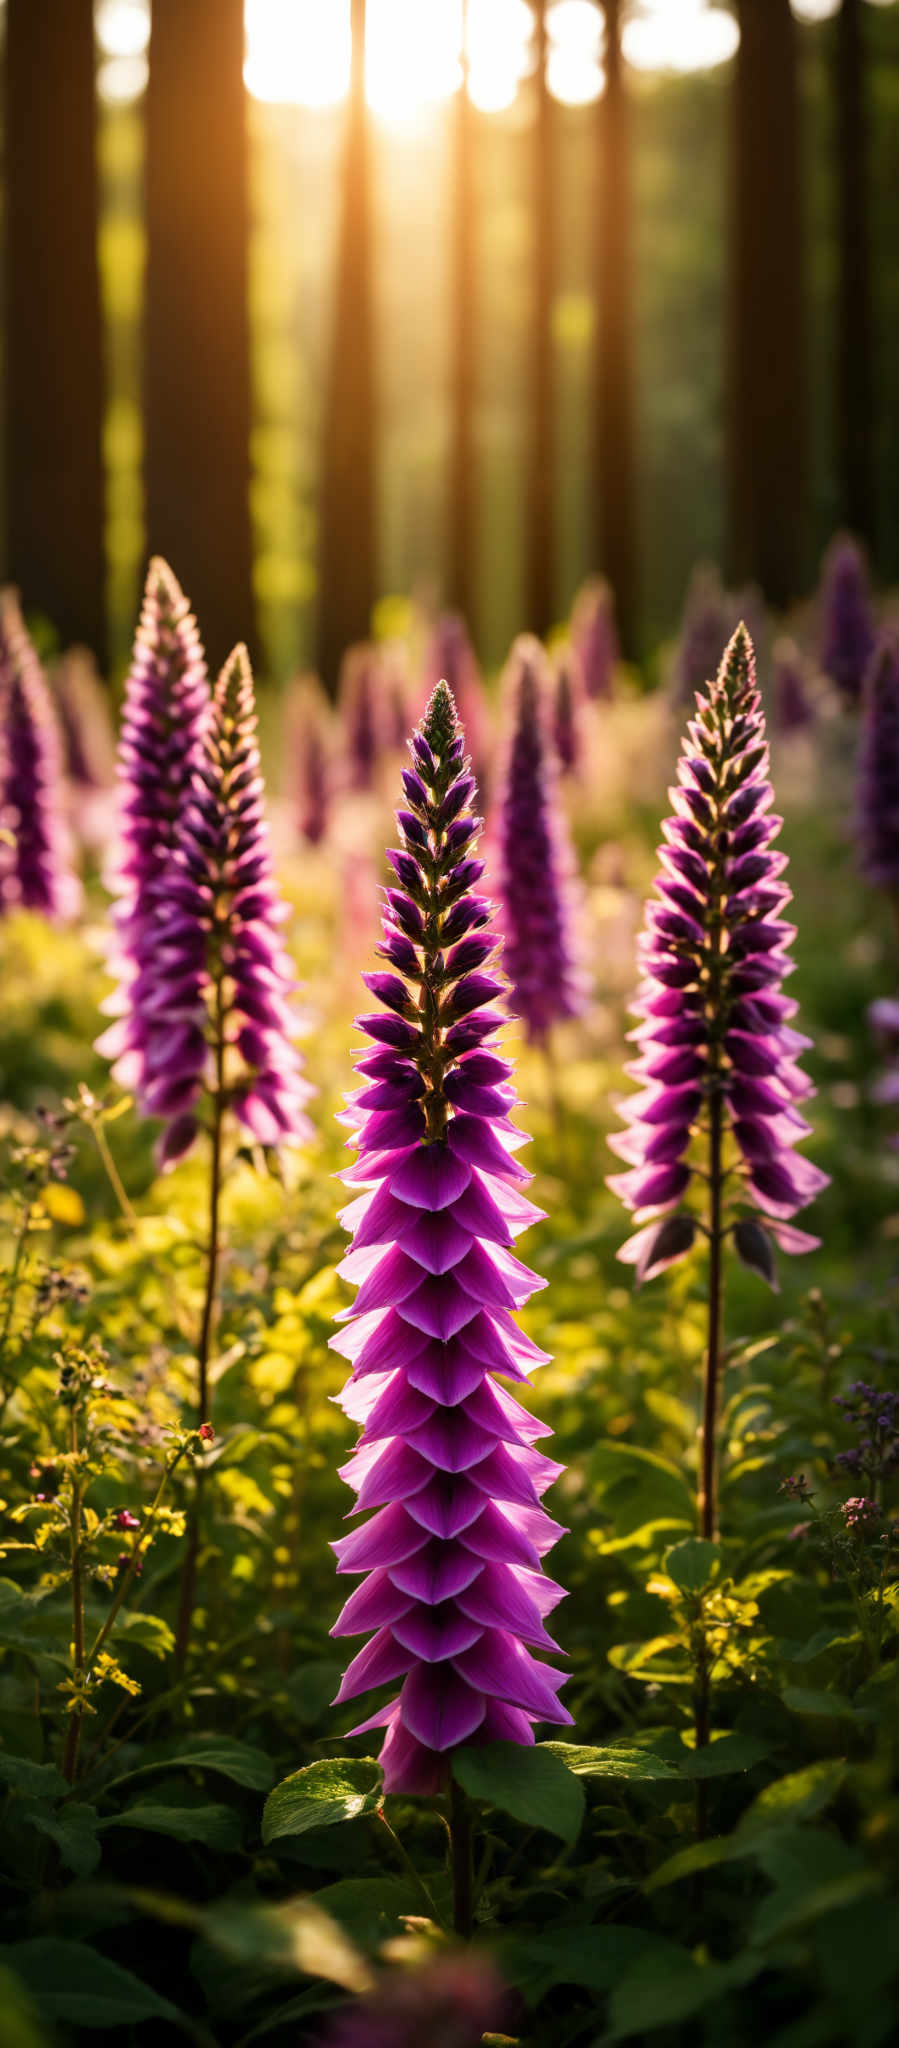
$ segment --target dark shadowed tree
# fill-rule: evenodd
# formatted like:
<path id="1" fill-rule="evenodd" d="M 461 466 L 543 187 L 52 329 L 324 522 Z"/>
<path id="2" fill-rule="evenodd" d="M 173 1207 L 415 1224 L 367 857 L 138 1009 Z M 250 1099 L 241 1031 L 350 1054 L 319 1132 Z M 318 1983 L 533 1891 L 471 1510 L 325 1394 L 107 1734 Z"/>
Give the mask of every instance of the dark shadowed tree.
<path id="1" fill-rule="evenodd" d="M 635 428 L 635 389 L 632 293 L 632 231 L 629 102 L 621 48 L 622 0 L 605 0 L 605 88 L 596 108 L 597 177 L 596 210 L 596 323 L 593 481 L 594 523 L 597 566 L 613 585 L 622 651 L 633 658 L 637 631 Z"/>
<path id="2" fill-rule="evenodd" d="M 535 8 L 536 55 L 532 209 L 533 253 L 533 287 L 529 400 L 530 432 L 526 522 L 526 626 L 543 635 L 554 620 L 555 552 L 553 303 L 555 278 L 556 162 L 554 109 L 548 83 L 547 0 L 539 0 Z"/>
<path id="3" fill-rule="evenodd" d="M 153 0 L 146 124 L 147 261 L 145 351 L 146 520 L 149 549 L 168 558 L 194 605 L 212 666 L 217 668 L 237 639 L 254 644 L 249 487 L 251 411 L 248 304 L 248 161 L 246 98 L 243 84 L 244 0 Z"/>
<path id="4" fill-rule="evenodd" d="M 735 581 L 756 580 L 771 603 L 784 606 L 803 588 L 805 454 L 802 239 L 796 25 L 788 0 L 738 0 L 740 43 L 734 70 L 732 113 L 731 220 L 729 243 L 728 394 L 729 570 Z"/>
<path id="5" fill-rule="evenodd" d="M 320 499 L 318 656 L 319 671 L 329 691 L 335 690 L 341 653 L 348 644 L 368 638 L 376 585 L 375 481 L 375 419 L 376 399 L 373 320 L 371 146 L 369 119 L 365 96 L 365 0 L 351 0 L 352 38 L 351 84 L 346 106 L 334 299 L 334 319 L 325 402 Z"/>
<path id="6" fill-rule="evenodd" d="M 842 0 L 834 34 L 839 243 L 836 392 L 836 413 L 841 521 L 870 543 L 874 540 L 873 465 L 873 422 L 874 388 L 867 147 L 868 117 L 865 74 L 863 0 Z"/>
<path id="7" fill-rule="evenodd" d="M 475 390 L 477 291 L 475 247 L 475 118 L 468 88 L 467 28 L 468 24 L 468 0 L 463 0 L 463 78 L 454 100 L 451 161 L 451 415 L 449 475 L 447 595 L 450 604 L 473 623 L 476 567 Z"/>
<path id="8" fill-rule="evenodd" d="M 101 438 L 103 363 L 98 267 L 93 0 L 9 0 L 6 8 L 4 142 L 6 193 L 5 340 L 7 577 L 20 586 L 25 606 L 38 608 L 52 620 L 64 642 L 83 642 L 105 661 L 104 499 Z"/>

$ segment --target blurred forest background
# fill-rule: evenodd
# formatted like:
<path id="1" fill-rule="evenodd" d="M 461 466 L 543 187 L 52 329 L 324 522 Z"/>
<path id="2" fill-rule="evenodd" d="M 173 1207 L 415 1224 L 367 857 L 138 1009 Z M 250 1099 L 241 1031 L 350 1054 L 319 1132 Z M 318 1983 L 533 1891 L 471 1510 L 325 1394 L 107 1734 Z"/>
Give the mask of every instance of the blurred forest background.
<path id="1" fill-rule="evenodd" d="M 317 664 L 331 687 L 346 643 L 398 627 L 408 600 L 463 608 L 485 664 L 497 665 L 518 629 L 551 630 L 590 571 L 604 571 L 616 591 L 624 654 L 650 663 L 676 625 L 691 567 L 706 557 L 782 611 L 809 591 L 828 535 L 846 524 L 866 543 L 880 584 L 899 573 L 899 5 L 878 0 L 542 0 L 152 0 L 7 0 L 3 10 L 5 95 L 4 546 L 5 571 L 58 644 L 85 642 L 113 674 L 125 666 L 147 552 L 170 558 L 202 619 L 214 667 L 237 637 L 247 638 L 263 676 L 281 682 L 298 666 Z"/>

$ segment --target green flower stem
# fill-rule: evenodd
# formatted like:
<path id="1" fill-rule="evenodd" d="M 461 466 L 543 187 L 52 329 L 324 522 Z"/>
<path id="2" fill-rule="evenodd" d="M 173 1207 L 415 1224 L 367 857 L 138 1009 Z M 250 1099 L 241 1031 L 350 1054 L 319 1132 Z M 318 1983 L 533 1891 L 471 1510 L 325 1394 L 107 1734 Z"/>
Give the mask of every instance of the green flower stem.
<path id="1" fill-rule="evenodd" d="M 224 976 L 220 968 L 215 985 L 214 1038 L 215 1077 L 213 1086 L 206 1281 L 198 1347 L 198 1425 L 210 1420 L 209 1359 L 217 1306 L 220 1247 L 220 1208 L 223 1174 L 223 1146 L 225 1107 L 225 1017 Z M 187 1657 L 196 1600 L 197 1571 L 200 1545 L 203 1474 L 202 1466 L 196 1471 L 194 1495 L 188 1518 L 187 1544 L 181 1575 L 175 1651 L 178 1668 L 182 1669 Z"/>
<path id="2" fill-rule="evenodd" d="M 383 1808 L 379 1808 L 373 1817 L 384 1829 L 404 1868 L 421 1894 L 426 1907 L 428 1916 L 439 1926 L 443 1924 L 430 1890 L 415 1866 L 404 1845 L 388 1820 Z"/>
<path id="3" fill-rule="evenodd" d="M 473 1835 L 470 1806 L 462 1786 L 452 1777 L 450 1784 L 450 1828 L 453 1892 L 453 1912 L 454 1930 L 459 1939 L 470 1940 L 473 1928 Z"/>
<path id="4" fill-rule="evenodd" d="M 72 1646 L 73 1668 L 76 1684 L 82 1685 L 85 1677 L 84 1613 L 84 1599 L 81 1536 L 81 1520 L 83 1489 L 77 1469 L 73 1469 L 70 1526 L 71 1582 L 72 1592 Z M 72 1785 L 75 1780 L 82 1725 L 82 1709 L 73 1699 L 69 1708 L 62 1771 L 67 1783 Z M 73 1459 L 77 1459 L 78 1449 L 77 1419 L 73 1411 L 71 1422 L 71 1447 Z"/>
<path id="5" fill-rule="evenodd" d="M 102 1117 L 92 1121 L 90 1126 L 100 1157 L 124 1219 L 133 1229 L 137 1224 L 137 1215 L 130 1201 L 118 1171 L 103 1125 Z"/>

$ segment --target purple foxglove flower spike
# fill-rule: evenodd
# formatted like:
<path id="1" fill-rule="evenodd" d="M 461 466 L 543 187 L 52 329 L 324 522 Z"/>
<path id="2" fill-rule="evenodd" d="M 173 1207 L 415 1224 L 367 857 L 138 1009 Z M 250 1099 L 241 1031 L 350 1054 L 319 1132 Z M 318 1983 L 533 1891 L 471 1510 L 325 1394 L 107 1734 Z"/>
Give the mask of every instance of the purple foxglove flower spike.
<path id="1" fill-rule="evenodd" d="M 13 842 L 0 844 L 0 910 L 31 909 L 57 921 L 74 915 L 80 906 L 82 889 L 73 870 L 65 823 L 60 738 L 53 706 L 38 657 L 23 620 L 17 594 L 9 588 L 0 593 L 0 826 Z"/>
<path id="2" fill-rule="evenodd" d="M 184 801 L 166 881 L 165 903 L 157 922 L 157 960 L 153 1029 L 148 1046 L 144 1080 L 145 1108 L 167 1122 L 159 1153 L 167 1164 L 187 1152 L 198 1132 L 197 1104 L 206 1084 L 255 1141 L 268 1146 L 299 1142 L 312 1134 L 303 1110 L 311 1092 L 293 1042 L 297 1026 L 289 1005 L 296 982 L 277 930 L 287 914 L 275 886 L 265 818 L 252 675 L 245 647 L 235 648 L 216 683 L 200 759 Z"/>
<path id="3" fill-rule="evenodd" d="M 571 634 L 573 646 L 580 662 L 584 689 L 591 700 L 609 700 L 613 695 L 615 671 L 621 656 L 615 618 L 614 598 L 610 585 L 602 578 L 594 578 L 586 585 L 576 601 L 573 609 Z"/>
<path id="4" fill-rule="evenodd" d="M 374 647 L 360 645 L 348 649 L 342 662 L 338 688 L 338 704 L 343 726 L 347 786 L 355 792 L 374 788 L 382 753 L 389 742 L 378 653 Z"/>
<path id="5" fill-rule="evenodd" d="M 64 743 L 67 773 L 71 781 L 88 790 L 106 791 L 114 781 L 115 751 L 107 692 L 98 673 L 93 655 L 85 648 L 74 646 L 61 656 L 52 674 L 53 693 Z"/>
<path id="6" fill-rule="evenodd" d="M 709 564 L 700 564 L 694 571 L 687 591 L 679 639 L 672 667 L 670 689 L 672 700 L 678 706 L 691 705 L 695 692 L 705 686 L 709 678 L 717 673 L 731 630 L 733 615 L 717 569 Z"/>
<path id="7" fill-rule="evenodd" d="M 382 1976 L 377 1986 L 360 2000 L 342 2007 L 325 2037 L 321 2048 L 421 2048 L 426 2040 L 430 2048 L 480 2048 L 485 2033 L 492 2037 L 514 2021 L 517 2003 L 490 1960 L 470 1947 L 445 1954 L 436 1953 L 417 1967 L 401 1966 Z"/>
<path id="8" fill-rule="evenodd" d="M 815 713 L 808 689 L 807 666 L 794 641 L 785 638 L 776 642 L 773 652 L 772 696 L 774 728 L 780 735 L 788 736 L 810 728 L 814 722 Z"/>
<path id="9" fill-rule="evenodd" d="M 297 827 L 301 836 L 312 846 L 320 845 L 327 832 L 332 792 L 331 722 L 328 704 L 316 677 L 299 679 L 289 690 L 286 705 L 286 745 L 289 764 L 290 787 Z"/>
<path id="10" fill-rule="evenodd" d="M 893 893 L 899 903 L 899 633 L 894 629 L 881 635 L 865 684 L 863 717 L 856 780 L 855 807 L 856 838 L 861 869 L 868 881 Z"/>
<path id="11" fill-rule="evenodd" d="M 343 1475 L 371 1517 L 334 1545 L 340 1573 L 365 1574 L 331 1633 L 374 1634 L 346 1671 L 338 1701 L 399 1680 L 399 1691 L 353 1733 L 385 1727 L 381 1756 L 388 1790 L 429 1793 L 446 1781 L 448 1755 L 461 1744 L 497 1739 L 532 1743 L 534 1721 L 570 1722 L 557 1697 L 564 1676 L 531 1652 L 556 1649 L 543 1624 L 562 1590 L 543 1575 L 541 1560 L 561 1532 L 539 1503 L 560 1468 L 533 1448 L 546 1431 L 492 1375 L 523 1382 L 544 1355 L 517 1327 L 512 1315 L 542 1283 L 511 1254 L 515 1236 L 540 1215 L 521 1191 L 531 1177 L 515 1158 L 523 1137 L 510 1118 L 516 1099 L 509 1065 L 492 1046 L 503 1021 L 489 902 L 478 890 L 484 866 L 473 854 L 480 821 L 470 811 L 476 792 L 450 690 L 441 681 L 410 744 L 412 765 L 403 772 L 405 804 L 397 815 L 402 844 L 388 855 L 396 881 L 386 891 L 382 970 L 364 976 L 381 1009 L 356 1020 L 371 1044 L 356 1064 L 363 1081 L 345 1116 L 360 1156 L 343 1177 L 362 1192 L 341 1217 L 354 1240 L 340 1273 L 360 1290 L 333 1345 L 353 1363 L 342 1406 L 364 1431 Z"/>
<path id="12" fill-rule="evenodd" d="M 439 681 L 445 679 L 453 696 L 478 784 L 480 800 L 484 804 L 492 752 L 492 723 L 480 670 L 464 618 L 459 613 L 446 613 L 439 618 L 434 628 L 426 658 L 424 680 L 426 696 L 430 696 Z"/>
<path id="13" fill-rule="evenodd" d="M 796 1105 L 815 1092 L 796 1062 L 809 1043 L 789 1024 L 798 1006 L 781 992 L 795 930 L 782 916 L 791 894 L 783 879 L 787 858 L 773 848 L 783 820 L 773 815 L 765 729 L 749 636 L 741 625 L 728 645 L 715 682 L 697 696 L 697 715 L 689 721 L 672 798 L 675 814 L 663 825 L 662 870 L 639 943 L 641 978 L 636 999 L 638 1057 L 627 1069 L 640 1091 L 620 1109 L 630 1129 L 609 1142 L 629 1168 L 608 1183 L 643 1224 L 664 1212 L 668 1222 L 642 1228 L 620 1253 L 645 1279 L 691 1249 L 694 1219 L 681 1208 L 696 1182 L 690 1143 L 714 1110 L 733 1149 L 730 1183 L 737 1247 L 771 1236 L 788 1253 L 812 1249 L 818 1243 L 789 1222 L 827 1182 L 827 1177 L 792 1149 L 810 1130 Z M 760 1211 L 763 1222 L 744 1229 L 744 1209 Z"/>
<path id="14" fill-rule="evenodd" d="M 638 1059 L 627 1069 L 641 1090 L 620 1112 L 630 1129 L 609 1142 L 629 1168 L 608 1182 L 643 1226 L 618 1254 L 645 1280 L 687 1254 L 700 1227 L 709 1244 L 708 1337 L 704 1372 L 699 1518 L 703 1538 L 714 1538 L 717 1528 L 717 1403 L 723 1356 L 723 1250 L 729 1234 L 740 1259 L 776 1287 L 775 1241 L 787 1253 L 811 1249 L 818 1243 L 790 1221 L 827 1182 L 827 1177 L 792 1149 L 810 1130 L 797 1105 L 814 1092 L 796 1060 L 808 1043 L 789 1023 L 797 1007 L 782 991 L 794 929 L 782 916 L 791 894 L 783 879 L 787 858 L 773 848 L 782 820 L 772 814 L 767 742 L 750 638 L 741 624 L 727 647 L 715 682 L 698 694 L 671 793 L 675 814 L 663 825 L 662 870 L 639 943 L 642 976 L 636 999 Z M 701 1134 L 708 1215 L 700 1221 L 687 1204 L 700 1165 L 690 1148 Z M 705 1706 L 697 1702 L 697 1740 L 704 1740 Z"/>
<path id="15" fill-rule="evenodd" d="M 158 920 L 167 907 L 168 872 L 187 791 L 197 763 L 209 709 L 208 675 L 198 631 L 187 600 L 169 566 L 159 557 L 151 560 L 126 688 L 118 761 L 121 851 L 116 882 L 116 949 L 112 964 L 120 985 L 101 1007 L 116 1020 L 97 1042 L 97 1049 L 114 1061 L 113 1073 L 123 1086 L 134 1091 L 142 1108 L 147 1111 L 143 1072 L 158 1010 L 159 974 Z"/>
<path id="16" fill-rule="evenodd" d="M 583 686 L 580 662 L 573 648 L 562 649 L 554 664 L 552 734 L 556 755 L 563 775 L 573 775 L 582 767 L 585 750 L 582 697 Z"/>
<path id="17" fill-rule="evenodd" d="M 512 649 L 506 682 L 512 725 L 499 801 L 497 870 L 505 945 L 504 963 L 512 988 L 512 1005 L 532 1042 L 545 1043 L 553 1023 L 583 1013 L 588 989 L 578 954 L 575 862 L 566 820 L 560 805 L 545 721 L 547 682 L 546 658 L 538 641 L 522 635 Z"/>
<path id="18" fill-rule="evenodd" d="M 831 544 L 823 562 L 820 597 L 821 631 L 820 659 L 822 668 L 838 687 L 849 704 L 856 704 L 861 696 L 864 679 L 875 644 L 876 630 L 864 558 L 859 546 L 848 536 L 839 534 Z"/>

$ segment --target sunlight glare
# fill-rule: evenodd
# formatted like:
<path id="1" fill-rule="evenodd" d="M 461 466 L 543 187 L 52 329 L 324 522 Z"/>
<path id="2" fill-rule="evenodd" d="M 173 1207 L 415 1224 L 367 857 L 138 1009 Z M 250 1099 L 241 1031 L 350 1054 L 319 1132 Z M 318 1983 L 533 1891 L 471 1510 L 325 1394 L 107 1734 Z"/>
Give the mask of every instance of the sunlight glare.
<path id="1" fill-rule="evenodd" d="M 351 41 L 349 0 L 288 0 L 246 0 L 245 17 L 246 37 L 245 84 L 255 98 L 273 103 L 286 102 L 319 109 L 337 103 L 346 96 L 350 81 Z"/>
<path id="2" fill-rule="evenodd" d="M 109 105 L 124 106 L 140 98 L 146 89 L 149 73 L 147 56 L 140 54 L 110 57 L 100 65 L 97 74 L 97 89 L 100 99 Z"/>
<path id="3" fill-rule="evenodd" d="M 739 28 L 735 17 L 718 5 L 703 6 L 703 0 L 668 0 L 663 11 L 654 7 L 626 22 L 622 34 L 622 48 L 627 63 L 637 70 L 687 72 L 712 68 L 730 59 L 739 45 Z"/>
<path id="4" fill-rule="evenodd" d="M 838 12 L 842 0 L 791 0 L 791 10 L 795 18 L 805 24 L 816 23 L 830 18 Z"/>
<path id="5" fill-rule="evenodd" d="M 520 82 L 532 69 L 534 20 L 532 9 L 524 0 L 469 0 L 467 47 L 469 94 L 474 106 L 484 112 L 501 112 L 515 102 Z"/>
<path id="6" fill-rule="evenodd" d="M 149 0 L 100 0 L 95 8 L 94 23 L 97 43 L 104 56 L 113 59 L 132 59 L 142 57 L 146 51 L 150 35 L 150 19 Z"/>
<path id="7" fill-rule="evenodd" d="M 451 95 L 462 81 L 460 50 L 462 17 L 460 0 L 430 0 L 426 8 L 417 0 L 368 0 L 366 31 L 366 95 L 372 110 L 387 121 L 404 122 L 424 112 L 429 104 Z"/>
<path id="8" fill-rule="evenodd" d="M 601 60 L 604 41 L 604 18 L 594 0 L 555 0 L 547 12 L 548 57 L 547 79 L 550 92 L 554 98 L 567 105 L 585 105 L 599 98 L 606 82 Z"/>

